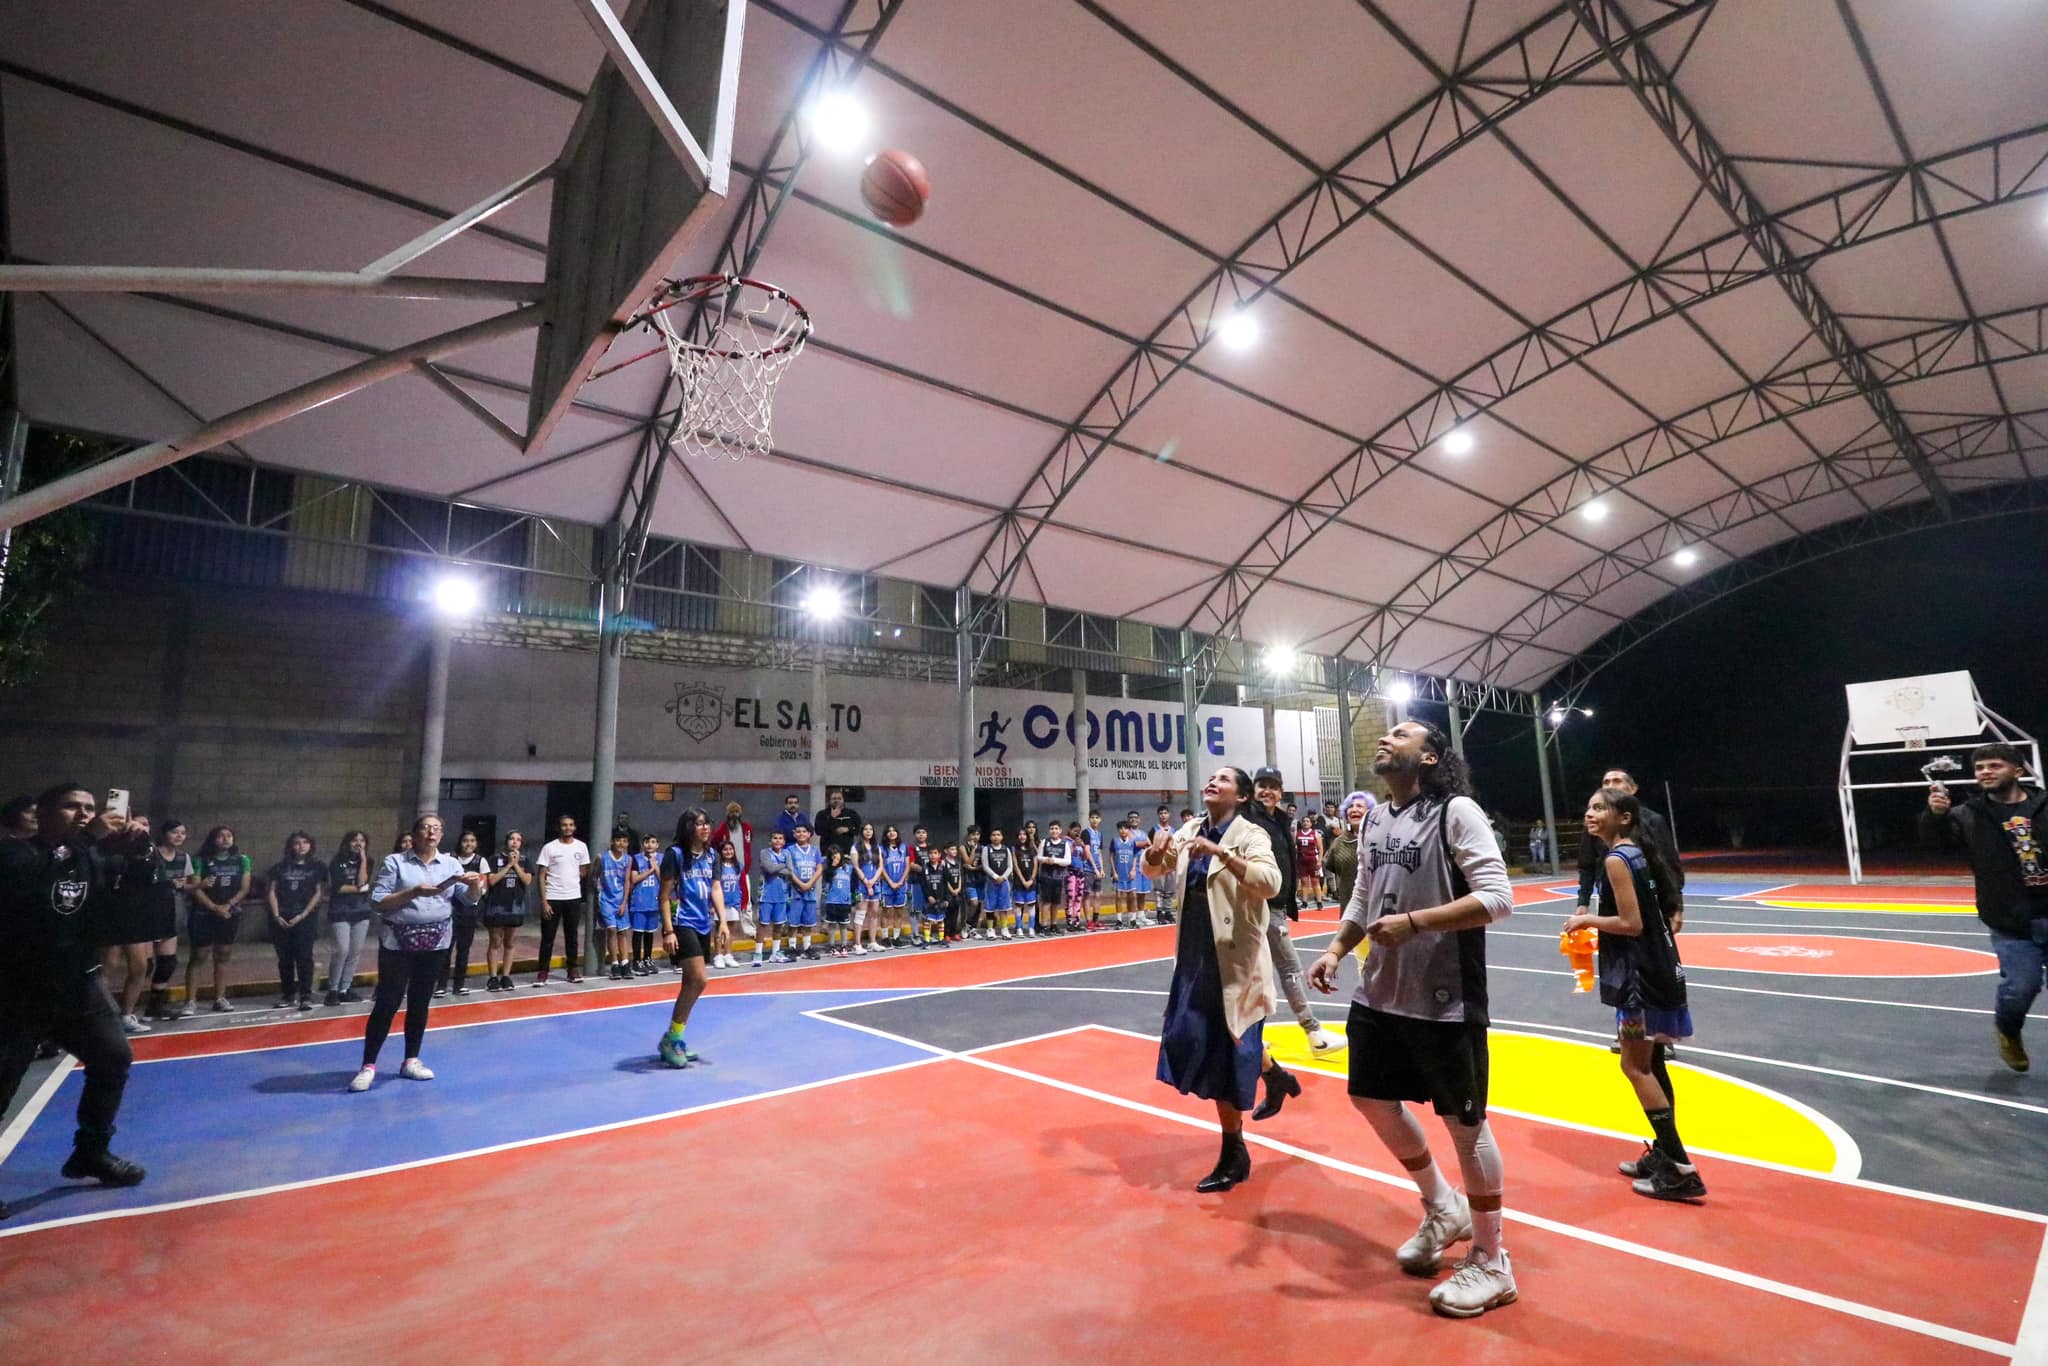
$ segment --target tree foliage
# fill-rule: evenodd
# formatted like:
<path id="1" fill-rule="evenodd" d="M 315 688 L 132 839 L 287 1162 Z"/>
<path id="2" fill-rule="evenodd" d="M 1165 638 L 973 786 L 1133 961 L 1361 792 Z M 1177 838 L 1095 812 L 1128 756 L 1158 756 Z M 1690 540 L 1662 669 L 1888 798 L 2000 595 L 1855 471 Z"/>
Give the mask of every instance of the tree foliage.
<path id="1" fill-rule="evenodd" d="M 79 591 L 97 536 L 91 515 L 75 506 L 15 528 L 7 548 L 0 590 L 0 692 L 15 689 L 34 676 L 46 656 L 52 624 L 60 615 L 64 602 Z M 105 443 L 69 434 L 31 428 L 27 441 L 22 488 L 30 488 L 104 458 L 113 452 Z"/>

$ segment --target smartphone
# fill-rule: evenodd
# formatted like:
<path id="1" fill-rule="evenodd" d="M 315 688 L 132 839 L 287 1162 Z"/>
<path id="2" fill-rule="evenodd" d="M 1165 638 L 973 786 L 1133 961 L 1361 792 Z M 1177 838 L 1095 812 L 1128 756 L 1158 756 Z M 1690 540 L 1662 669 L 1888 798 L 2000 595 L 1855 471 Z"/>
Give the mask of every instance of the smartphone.
<path id="1" fill-rule="evenodd" d="M 108 792 L 102 811 L 106 816 L 125 818 L 130 814 L 130 793 L 127 789 L 111 788 Z"/>

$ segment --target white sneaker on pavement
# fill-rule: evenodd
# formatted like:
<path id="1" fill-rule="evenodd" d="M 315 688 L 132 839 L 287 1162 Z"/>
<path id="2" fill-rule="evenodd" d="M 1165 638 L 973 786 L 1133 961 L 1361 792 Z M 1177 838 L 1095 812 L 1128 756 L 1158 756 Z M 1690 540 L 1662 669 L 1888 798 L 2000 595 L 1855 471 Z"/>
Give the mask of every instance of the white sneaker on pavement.
<path id="1" fill-rule="evenodd" d="M 1305 1031 L 1312 1050 L 1316 1053 L 1323 1053 L 1346 1046 L 1346 1040 L 1317 1025 Z"/>
<path id="2" fill-rule="evenodd" d="M 432 1081 L 436 1074 L 418 1058 L 405 1059 L 400 1071 L 400 1077 L 417 1081 Z"/>
<path id="3" fill-rule="evenodd" d="M 1490 1257 L 1476 1249 L 1457 1263 L 1453 1276 L 1433 1287 L 1430 1296 L 1431 1307 L 1439 1314 L 1456 1318 L 1475 1318 L 1490 1309 L 1512 1303 L 1519 1297 L 1508 1254 L 1503 1248 Z"/>
<path id="4" fill-rule="evenodd" d="M 1438 1269 L 1443 1251 L 1453 1243 L 1470 1238 L 1472 1233 L 1469 1204 L 1463 1193 L 1453 1192 L 1453 1204 L 1441 1210 L 1424 1203 L 1425 1215 L 1415 1234 L 1396 1250 L 1396 1259 L 1403 1271 L 1417 1275 L 1430 1275 Z"/>
<path id="5" fill-rule="evenodd" d="M 375 1079 L 376 1069 L 374 1065 L 366 1065 L 361 1068 L 348 1085 L 347 1090 L 352 1093 L 360 1093 L 368 1090 Z"/>

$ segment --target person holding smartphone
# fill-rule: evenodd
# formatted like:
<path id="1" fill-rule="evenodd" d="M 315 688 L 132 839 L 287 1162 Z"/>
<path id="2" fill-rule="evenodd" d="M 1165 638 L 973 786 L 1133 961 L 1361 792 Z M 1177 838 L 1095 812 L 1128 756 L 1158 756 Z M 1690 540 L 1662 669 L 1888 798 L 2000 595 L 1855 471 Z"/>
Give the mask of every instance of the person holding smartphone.
<path id="1" fill-rule="evenodd" d="M 425 813 L 414 822 L 412 850 L 387 856 L 372 885 L 372 900 L 380 914 L 378 977 L 372 1010 L 367 1018 L 362 1066 L 347 1088 L 352 1093 L 366 1092 L 375 1081 L 378 1056 L 402 1000 L 406 1007 L 404 1060 L 399 1073 L 405 1080 L 430 1081 L 436 1075 L 420 1058 L 434 983 L 453 941 L 454 903 L 473 900 L 480 893 L 484 875 L 465 872 L 456 857 L 438 849 L 444 827 L 438 814 Z"/>
<path id="2" fill-rule="evenodd" d="M 457 900 L 453 912 L 453 941 L 443 969 L 435 984 L 434 996 L 441 997 L 451 983 L 456 996 L 471 994 L 468 982 L 471 951 L 480 916 L 475 902 Z M 473 831 L 465 830 L 460 837 L 455 856 L 463 872 L 478 878 L 480 886 L 489 884 L 491 871 L 489 861 L 479 852 L 478 839 Z"/>
<path id="3" fill-rule="evenodd" d="M 367 832 L 353 829 L 342 836 L 341 848 L 329 866 L 330 895 L 328 916 L 332 943 L 324 1004 L 330 1007 L 362 1000 L 353 988 L 357 965 L 373 915 L 369 894 L 375 867 L 367 852 Z"/>
<path id="4" fill-rule="evenodd" d="M 226 992 L 226 970 L 239 930 L 239 909 L 250 893 L 251 861 L 236 848 L 233 828 L 223 825 L 210 830 L 199 852 L 199 883 L 191 893 L 191 913 L 187 919 L 191 950 L 185 978 L 185 1000 L 196 1009 L 195 974 L 202 959 L 211 962 L 214 998 L 211 1010 L 222 1014 L 234 1011 Z"/>
<path id="5" fill-rule="evenodd" d="M 507 833 L 504 850 L 493 859 L 490 879 L 481 918 L 488 934 L 487 955 L 487 991 L 511 990 L 515 987 L 510 974 L 516 932 L 523 923 L 528 895 L 533 877 L 525 862 L 522 833 L 515 830 Z"/>
<path id="6" fill-rule="evenodd" d="M 327 869 L 314 855 L 314 839 L 306 831 L 294 831 L 286 840 L 281 860 L 267 872 L 265 897 L 280 974 L 280 1009 L 312 1010 L 313 961 L 317 927 L 314 918 L 325 889 Z"/>

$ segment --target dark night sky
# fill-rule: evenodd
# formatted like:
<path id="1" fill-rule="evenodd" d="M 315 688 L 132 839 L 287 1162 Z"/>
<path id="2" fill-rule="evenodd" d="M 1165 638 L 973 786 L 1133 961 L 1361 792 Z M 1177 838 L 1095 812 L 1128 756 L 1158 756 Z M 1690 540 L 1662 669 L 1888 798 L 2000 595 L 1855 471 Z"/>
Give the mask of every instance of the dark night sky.
<path id="1" fill-rule="evenodd" d="M 2038 737 L 2048 726 L 2048 652 L 2040 642 L 2048 580 L 2048 514 L 2034 512 L 1942 528 L 1850 550 L 1735 593 L 1661 631 L 1597 675 L 1580 700 L 1597 714 L 1568 723 L 1564 753 L 1574 815 L 1606 764 L 1630 766 L 1662 807 L 1662 783 L 1671 782 L 1682 841 L 1689 848 L 1728 847 L 1724 825 L 1739 818 L 1749 846 L 1840 848 L 1840 834 L 1834 785 L 1847 709 L 1841 687 L 1853 681 L 1968 668 L 1987 706 Z M 1468 746 L 1483 802 L 1525 820 L 1539 811 L 1533 740 L 1526 724 L 1489 716 Z M 1865 850 L 1910 847 L 1917 793 L 1859 795 Z M 1858 776 L 1917 779 L 1916 766 L 1899 761 L 1897 774 L 1858 770 Z"/>

